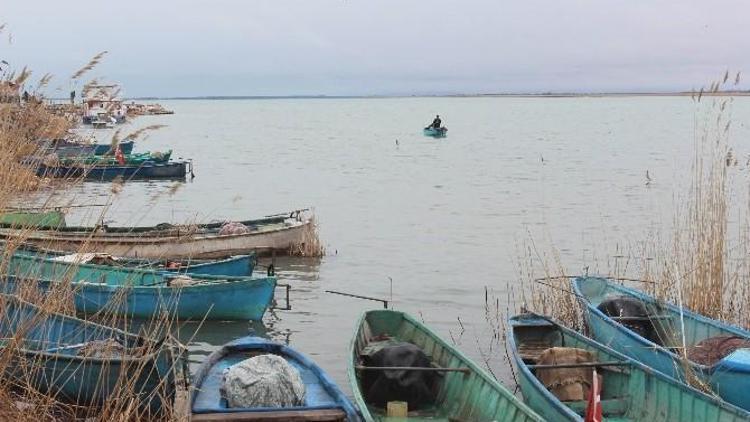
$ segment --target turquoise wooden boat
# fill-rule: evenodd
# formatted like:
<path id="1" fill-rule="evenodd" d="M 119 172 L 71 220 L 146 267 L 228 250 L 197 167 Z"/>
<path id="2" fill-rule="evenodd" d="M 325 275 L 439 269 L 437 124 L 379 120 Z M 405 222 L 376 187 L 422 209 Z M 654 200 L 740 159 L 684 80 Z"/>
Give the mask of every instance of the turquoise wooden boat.
<path id="1" fill-rule="evenodd" d="M 195 422 L 224 420 L 239 421 L 277 420 L 294 421 L 356 421 L 360 420 L 355 407 L 329 376 L 317 365 L 307 357 L 290 347 L 258 337 L 249 336 L 232 341 L 208 356 L 195 375 L 191 395 L 191 420 Z M 263 354 L 272 354 L 282 357 L 293 367 L 298 370 L 305 386 L 305 397 L 303 406 L 275 408 L 266 407 L 260 408 L 230 408 L 221 392 L 224 370 L 229 367 L 246 359 Z"/>
<path id="2" fill-rule="evenodd" d="M 447 128 L 443 127 L 437 128 L 431 127 L 428 127 L 424 128 L 423 132 L 425 136 L 429 136 L 437 138 L 446 137 L 447 135 Z"/>
<path id="3" fill-rule="evenodd" d="M 231 256 L 223 259 L 180 259 L 172 260 L 168 259 L 162 260 L 129 258 L 125 257 L 112 257 L 107 254 L 68 253 L 24 244 L 10 250 L 5 242 L 0 239 L 0 250 L 4 247 L 6 255 L 13 252 L 29 256 L 35 256 L 50 259 L 63 259 L 69 262 L 96 261 L 106 260 L 111 268 L 124 270 L 133 269 L 150 270 L 191 275 L 242 276 L 251 276 L 257 264 L 257 257 L 255 253 Z"/>
<path id="4" fill-rule="evenodd" d="M 2 314 L 0 321 L 0 352 L 9 364 L 4 367 L 5 375 L 11 379 L 31 386 L 61 401 L 86 406 L 97 406 L 122 393 L 123 386 L 128 385 L 142 407 L 155 416 L 165 403 L 171 406 L 175 395 L 176 383 L 185 378 L 186 352 L 184 347 L 170 338 L 158 341 L 135 335 L 116 329 L 45 310 L 11 295 L 0 294 L 0 307 Z M 99 353 L 91 352 L 99 345 Z"/>
<path id="5" fill-rule="evenodd" d="M 646 422 L 669 421 L 701 421 L 705 422 L 732 421 L 745 421 L 750 419 L 749 412 L 695 389 L 650 368 L 608 347 L 560 325 L 547 318 L 532 314 L 523 314 L 509 318 L 508 347 L 517 370 L 516 374 L 525 402 L 548 421 L 582 421 L 588 401 L 561 401 L 547 389 L 536 375 L 543 367 L 536 363 L 543 351 L 552 347 L 578 348 L 594 353 L 597 362 L 578 364 L 582 367 L 594 366 L 602 380 L 601 401 L 604 421 L 642 421 Z M 545 371 L 562 365 L 543 365 Z"/>
<path id="6" fill-rule="evenodd" d="M 653 368 L 684 382 L 686 378 L 685 369 L 709 385 L 714 392 L 728 402 L 750 411 L 750 349 L 742 348 L 731 353 L 711 366 L 702 365 L 695 362 L 688 361 L 676 353 L 682 346 L 680 309 L 674 305 L 658 301 L 645 293 L 625 287 L 604 278 L 590 277 L 573 279 L 573 287 L 585 311 L 585 316 L 589 329 L 596 340 Z M 660 344 L 643 337 L 621 323 L 627 318 L 609 317 L 596 308 L 604 299 L 620 296 L 635 298 L 644 305 L 648 315 L 645 319 L 652 324 Z M 727 335 L 750 340 L 750 332 L 697 314 L 683 309 L 682 318 L 684 322 L 685 345 L 689 347 L 711 337 Z"/>
<path id="7" fill-rule="evenodd" d="M 48 290 L 62 283 L 74 283 L 75 303 L 77 311 L 89 315 L 102 311 L 135 318 L 152 318 L 167 315 L 181 319 L 201 320 L 205 318 L 219 320 L 260 320 L 273 300 L 276 281 L 274 277 L 263 278 L 171 273 L 164 271 L 128 268 L 118 268 L 109 266 L 61 261 L 32 252 L 17 250 L 6 259 L 6 273 L 15 276 L 1 287 L 12 293 L 17 287 L 18 279 L 35 280 L 39 287 Z"/>
<path id="8" fill-rule="evenodd" d="M 364 313 L 358 321 L 354 337 L 349 350 L 348 375 L 356 403 L 366 421 L 493 421 L 540 421 L 544 420 L 482 369 L 454 347 L 450 345 L 425 326 L 406 313 L 388 310 L 372 310 Z M 411 343 L 417 346 L 429 357 L 441 376 L 438 385 L 433 407 L 409 412 L 408 418 L 388 418 L 384 409 L 375 407 L 367 403 L 363 394 L 362 373 L 368 368 L 362 364 L 369 345 L 385 339 Z M 391 371 L 395 375 L 405 372 L 402 367 Z"/>

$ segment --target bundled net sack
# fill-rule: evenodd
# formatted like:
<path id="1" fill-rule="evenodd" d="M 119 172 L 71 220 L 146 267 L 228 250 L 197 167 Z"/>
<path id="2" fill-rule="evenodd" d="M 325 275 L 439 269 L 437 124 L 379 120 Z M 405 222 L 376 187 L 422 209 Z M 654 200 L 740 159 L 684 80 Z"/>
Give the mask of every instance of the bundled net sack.
<path id="1" fill-rule="evenodd" d="M 362 384 L 367 402 L 384 409 L 389 401 L 406 401 L 410 410 L 418 410 L 433 405 L 440 383 L 440 376 L 438 372 L 428 371 L 386 370 L 370 370 L 362 372 Z M 405 342 L 389 342 L 366 358 L 365 365 L 376 367 L 431 367 L 431 362 L 422 349 L 413 344 Z"/>
<path id="2" fill-rule="evenodd" d="M 583 367 L 579 368 L 560 368 L 538 369 L 536 375 L 549 391 L 562 401 L 578 401 L 585 400 L 588 396 L 592 381 L 593 372 L 591 367 Z M 587 363 L 596 362 L 594 353 L 578 348 L 554 347 L 545 350 L 538 359 L 537 364 L 544 365 Z"/>
<path id="3" fill-rule="evenodd" d="M 687 348 L 687 356 L 689 360 L 702 365 L 712 366 L 722 359 L 738 349 L 746 348 L 750 349 L 750 340 L 738 336 L 728 335 L 724 335 L 707 338 L 694 345 Z"/>
<path id="4" fill-rule="evenodd" d="M 303 405 L 305 398 L 305 387 L 298 371 L 280 356 L 268 354 L 251 357 L 224 370 L 223 377 L 222 392 L 227 401 L 230 408 L 237 407 L 243 408 L 256 407 L 290 407 Z"/>
<path id="5" fill-rule="evenodd" d="M 219 235 L 231 235 L 246 234 L 250 232 L 249 228 L 243 224 L 238 222 L 227 222 L 221 226 L 219 231 Z"/>

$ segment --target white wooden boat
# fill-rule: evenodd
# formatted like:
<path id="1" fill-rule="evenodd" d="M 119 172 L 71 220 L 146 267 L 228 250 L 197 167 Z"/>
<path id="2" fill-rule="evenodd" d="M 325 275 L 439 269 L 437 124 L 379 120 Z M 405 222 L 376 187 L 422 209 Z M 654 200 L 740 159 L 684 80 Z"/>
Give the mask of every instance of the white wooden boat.
<path id="1" fill-rule="evenodd" d="M 253 252 L 260 253 L 276 252 L 283 254 L 291 252 L 305 242 L 306 232 L 311 230 L 312 221 L 302 211 L 294 211 L 287 214 L 237 222 L 246 228 L 242 233 L 228 234 L 222 232 L 223 223 L 173 226 L 168 224 L 146 227 L 67 227 L 56 229 L 31 231 L 0 225 L 0 238 L 14 238 L 35 246 L 69 252 L 79 252 L 92 251 L 123 257 L 156 259 L 219 258 Z"/>

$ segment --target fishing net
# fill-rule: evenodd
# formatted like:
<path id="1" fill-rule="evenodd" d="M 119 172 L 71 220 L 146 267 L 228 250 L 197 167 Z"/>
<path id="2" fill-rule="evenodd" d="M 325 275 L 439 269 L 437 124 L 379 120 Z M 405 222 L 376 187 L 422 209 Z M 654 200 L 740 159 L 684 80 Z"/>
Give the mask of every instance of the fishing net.
<path id="1" fill-rule="evenodd" d="M 249 228 L 243 224 L 238 222 L 227 222 L 221 226 L 219 231 L 219 235 L 237 235 L 246 234 L 250 232 Z"/>
<path id="2" fill-rule="evenodd" d="M 538 369 L 536 373 L 539 380 L 561 401 L 580 401 L 588 398 L 593 373 L 592 368 L 581 367 L 577 368 L 560 368 Z M 561 347 L 554 347 L 545 350 L 538 359 L 537 364 L 544 365 L 562 365 L 569 364 L 590 363 L 595 361 L 595 354 L 584 349 Z"/>
<path id="3" fill-rule="evenodd" d="M 420 410 L 433 404 L 439 387 L 440 375 L 435 371 L 384 370 L 366 370 L 362 372 L 361 384 L 367 403 L 383 409 L 389 401 L 407 401 L 410 410 Z M 420 367 L 427 368 L 431 366 L 430 360 L 420 348 L 410 343 L 387 340 L 379 344 L 370 344 L 370 350 L 372 354 L 363 356 L 365 366 L 378 367 Z"/>
<path id="4" fill-rule="evenodd" d="M 750 340 L 737 336 L 725 335 L 723 336 L 717 336 L 705 339 L 694 345 L 687 348 L 687 356 L 689 360 L 702 365 L 712 366 L 722 359 L 738 349 L 745 348 L 750 348 Z"/>
<path id="5" fill-rule="evenodd" d="M 298 371 L 280 356 L 268 354 L 251 357 L 224 370 L 222 390 L 229 407 L 249 408 L 254 407 L 289 407 L 303 405 L 305 398 L 305 386 Z"/>

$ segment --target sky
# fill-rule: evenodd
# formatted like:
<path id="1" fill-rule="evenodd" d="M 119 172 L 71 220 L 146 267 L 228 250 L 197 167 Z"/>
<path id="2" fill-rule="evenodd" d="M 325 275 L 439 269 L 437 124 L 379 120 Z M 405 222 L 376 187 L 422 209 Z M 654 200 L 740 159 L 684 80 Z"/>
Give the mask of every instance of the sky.
<path id="1" fill-rule="evenodd" d="M 8 26 L 0 36 L 0 58 L 17 68 L 29 65 L 37 77 L 47 72 L 55 76 L 51 85 L 66 94 L 75 84 L 69 77 L 99 51 L 109 51 L 102 63 L 87 76 L 122 83 L 125 96 L 178 96 L 389 95 L 516 93 L 662 92 L 697 89 L 724 75 L 724 71 L 750 71 L 750 39 L 746 32 L 750 1 L 636 0 L 530 0 L 518 1 L 490 0 L 211 0 L 129 0 L 125 2 L 65 0 L 2 0 L 0 20 Z M 740 87 L 749 89 L 750 80 Z"/>

